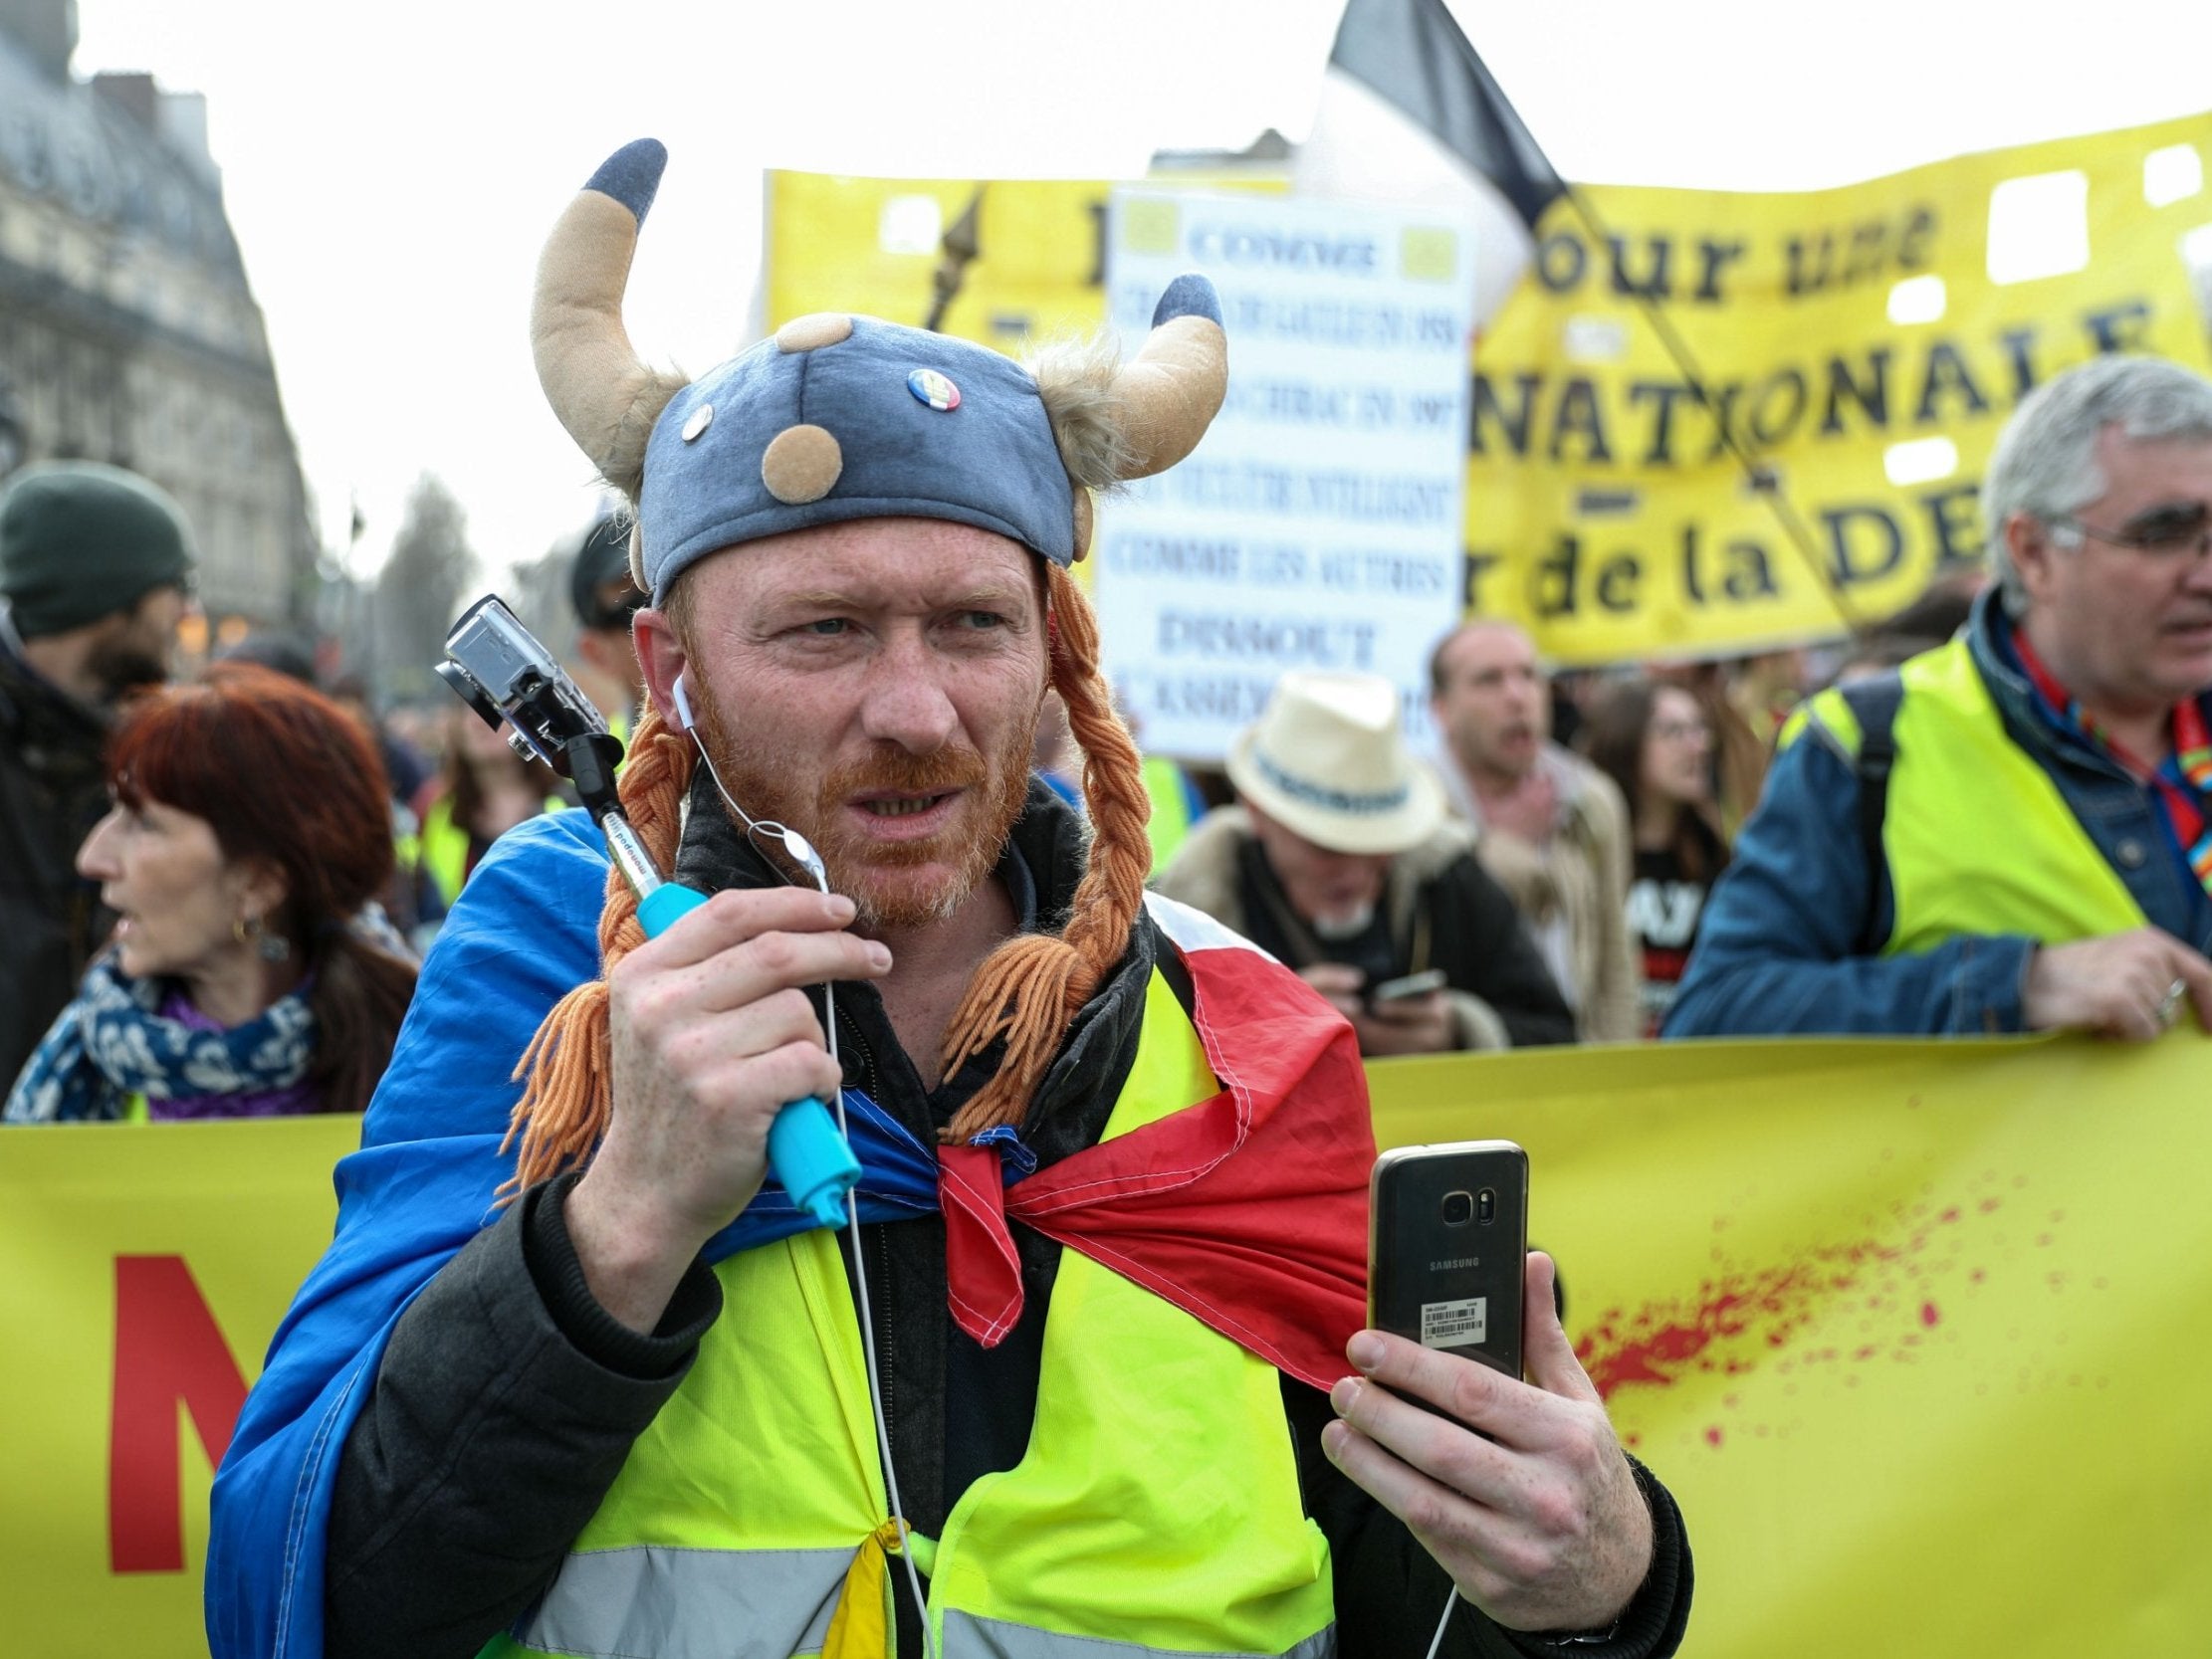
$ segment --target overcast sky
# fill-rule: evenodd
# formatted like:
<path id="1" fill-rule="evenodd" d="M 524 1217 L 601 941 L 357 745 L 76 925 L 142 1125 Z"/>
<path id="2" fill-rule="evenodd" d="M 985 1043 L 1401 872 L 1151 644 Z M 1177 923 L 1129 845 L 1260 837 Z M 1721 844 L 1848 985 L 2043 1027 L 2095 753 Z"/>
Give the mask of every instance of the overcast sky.
<path id="1" fill-rule="evenodd" d="M 492 580 L 592 516 L 589 471 L 542 401 L 524 335 L 537 248 L 560 207 L 606 153 L 639 134 L 668 142 L 672 166 L 641 247 L 627 310 L 633 338 L 650 357 L 702 371 L 741 344 L 758 271 L 762 168 L 958 177 L 1138 177 L 1155 147 L 1241 146 L 1270 123 L 1295 139 L 1308 128 L 1342 0 L 877 0 L 483 4 L 480 0 L 383 0 L 374 6 L 304 6 L 294 0 L 80 0 L 79 73 L 134 68 L 208 97 L 211 142 L 327 541 L 342 550 L 349 495 L 367 518 L 358 564 L 381 563 L 416 475 L 437 472 L 468 508 L 473 542 Z M 1592 181 L 1777 190 L 1835 185 L 1966 151 L 2153 120 L 2212 107 L 2212 0 L 2103 0 L 2093 6 L 1994 7 L 1976 0 L 1866 0 L 1838 7 L 1727 0 L 1452 3 L 1462 25 L 1566 176 Z"/>

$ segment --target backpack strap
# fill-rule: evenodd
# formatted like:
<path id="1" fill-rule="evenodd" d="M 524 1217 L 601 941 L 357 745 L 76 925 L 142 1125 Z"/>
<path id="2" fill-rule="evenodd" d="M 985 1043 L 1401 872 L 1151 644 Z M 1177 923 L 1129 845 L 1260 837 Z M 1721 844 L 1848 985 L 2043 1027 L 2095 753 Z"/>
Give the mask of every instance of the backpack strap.
<path id="1" fill-rule="evenodd" d="M 1860 727 L 1854 766 L 1858 783 L 1858 820 L 1863 858 L 1869 879 L 1868 898 L 1859 940 L 1860 954 L 1874 955 L 1884 941 L 1877 933 L 1880 873 L 1884 867 L 1883 834 L 1888 783 L 1896 754 L 1894 726 L 1904 693 L 1900 675 L 1893 671 L 1840 689 Z"/>

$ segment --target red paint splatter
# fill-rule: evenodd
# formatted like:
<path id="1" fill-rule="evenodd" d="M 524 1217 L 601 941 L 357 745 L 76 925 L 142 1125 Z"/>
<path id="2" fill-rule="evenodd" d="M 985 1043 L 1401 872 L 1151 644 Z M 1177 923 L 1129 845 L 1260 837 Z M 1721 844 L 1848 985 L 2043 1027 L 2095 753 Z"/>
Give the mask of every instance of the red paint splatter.
<path id="1" fill-rule="evenodd" d="M 1705 1440 L 1711 1446 L 1717 1448 L 1723 1443 L 1723 1431 L 1718 1425 L 1707 1427 L 1704 1433 Z"/>
<path id="2" fill-rule="evenodd" d="M 1636 1308 L 1613 1307 L 1577 1337 L 1576 1351 L 1603 1398 L 1632 1383 L 1665 1387 L 1685 1378 L 1715 1372 L 1733 1377 L 1766 1366 L 1787 1377 L 1800 1365 L 1835 1366 L 1855 1386 L 1861 1369 L 1878 1360 L 1914 1363 L 1922 1332 L 1943 1324 L 1933 1281 L 1961 1274 L 1975 1286 L 1986 1282 L 1988 1269 L 1959 1262 L 1960 1234 L 1942 1232 L 1967 1220 L 1966 1202 L 1937 1201 L 1890 1208 L 1901 1218 L 1890 1232 L 1869 1221 L 1869 1235 L 1847 1242 L 1815 1245 L 1782 1265 L 1751 1267 L 1733 1264 L 1718 1248 L 1712 1253 L 1721 1270 L 1702 1280 L 1693 1295 L 1656 1300 Z M 1856 1321 L 1861 1340 L 1847 1352 L 1831 1346 L 1809 1350 L 1796 1346 L 1808 1329 L 1849 1308 L 1873 1316 Z M 1973 1202 L 1982 1216 L 1998 1211 L 2004 1200 L 1991 1195 Z M 2001 1177 L 1992 1169 L 1971 1185 L 1995 1185 Z M 1974 1239 L 1982 1247 L 2002 1240 L 1985 1232 Z M 2052 1289 L 2064 1287 L 2064 1275 L 2052 1275 Z"/>

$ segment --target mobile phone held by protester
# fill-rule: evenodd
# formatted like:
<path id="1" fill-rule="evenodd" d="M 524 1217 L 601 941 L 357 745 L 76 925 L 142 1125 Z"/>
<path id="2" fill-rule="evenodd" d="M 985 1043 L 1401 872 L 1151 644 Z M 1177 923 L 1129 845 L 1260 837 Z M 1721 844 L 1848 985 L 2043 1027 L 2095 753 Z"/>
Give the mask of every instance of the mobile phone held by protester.
<path id="1" fill-rule="evenodd" d="M 1369 1007 L 1426 995 L 1443 988 L 1446 983 L 1446 973 L 1438 967 L 1371 984 L 1366 990 L 1365 997 Z"/>
<path id="2" fill-rule="evenodd" d="M 1379 1155 L 1371 1176 L 1369 1325 L 1485 1364 L 1518 1378 L 1522 1375 L 1523 1292 L 1527 1237 L 1528 1162 L 1524 1148 L 1508 1141 L 1480 1141 L 1397 1148 Z"/>

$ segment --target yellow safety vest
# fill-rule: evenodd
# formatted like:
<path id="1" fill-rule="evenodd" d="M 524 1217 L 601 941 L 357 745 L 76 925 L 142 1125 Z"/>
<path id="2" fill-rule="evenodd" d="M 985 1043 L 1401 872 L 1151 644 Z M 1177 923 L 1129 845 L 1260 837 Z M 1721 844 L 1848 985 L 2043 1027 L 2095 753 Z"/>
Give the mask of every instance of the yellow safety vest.
<path id="1" fill-rule="evenodd" d="M 2144 914 L 2043 766 L 2012 739 L 1963 637 L 1904 663 L 1881 843 L 1894 896 L 1895 916 L 1883 954 L 1918 954 L 1960 934 L 2021 934 L 2056 944 L 2144 927 Z M 1813 698 L 1782 733 L 1785 747 L 1815 721 L 1852 756 L 1860 751 L 1861 725 L 1840 689 Z"/>
<path id="2" fill-rule="evenodd" d="M 1175 761 L 1164 756 L 1148 755 L 1142 761 L 1142 781 L 1152 806 L 1147 828 L 1153 859 L 1153 871 L 1164 870 L 1175 857 L 1189 831 L 1192 820 L 1183 771 Z"/>
<path id="3" fill-rule="evenodd" d="M 456 902 L 467 877 L 470 833 L 454 820 L 451 795 L 440 795 L 426 808 L 415 844 L 420 868 L 429 875 L 447 910 Z M 545 812 L 558 812 L 567 805 L 559 796 L 548 796 L 540 809 Z"/>
<path id="4" fill-rule="evenodd" d="M 978 1479 L 955 1505 L 938 1540 L 915 1539 L 935 1647 L 948 1659 L 1094 1659 L 1104 1641 L 1129 1659 L 1151 1652 L 1329 1659 L 1336 1647 L 1328 1546 L 1303 1511 L 1277 1370 L 1167 1301 L 1069 1248 L 1050 1292 L 1030 1448 L 1016 1467 Z M 837 1236 L 819 1230 L 741 1253 L 716 1266 L 727 1301 L 684 1382 L 644 1433 L 517 1643 L 502 1636 L 484 1654 L 551 1653 L 578 1659 L 780 1659 L 825 1652 L 838 1659 L 889 1653 L 895 1627 L 890 1597 L 910 1595 L 894 1549 L 855 1313 Z M 1151 980 L 1138 1054 L 1104 1137 L 1123 1135 L 1218 1092 L 1191 1022 L 1159 974 Z"/>

